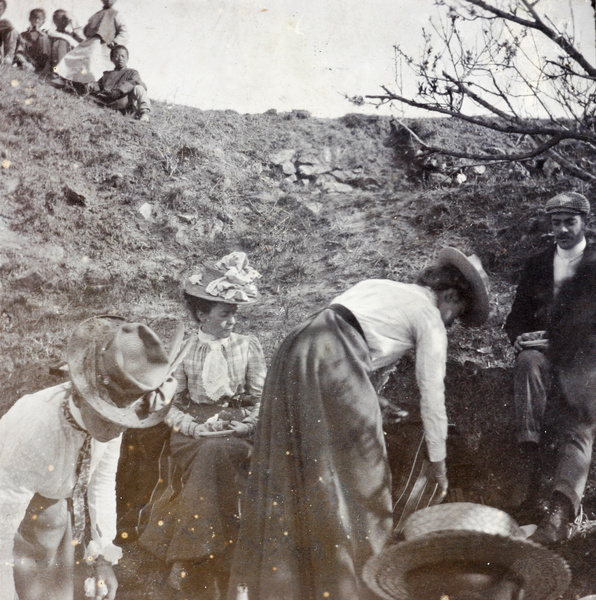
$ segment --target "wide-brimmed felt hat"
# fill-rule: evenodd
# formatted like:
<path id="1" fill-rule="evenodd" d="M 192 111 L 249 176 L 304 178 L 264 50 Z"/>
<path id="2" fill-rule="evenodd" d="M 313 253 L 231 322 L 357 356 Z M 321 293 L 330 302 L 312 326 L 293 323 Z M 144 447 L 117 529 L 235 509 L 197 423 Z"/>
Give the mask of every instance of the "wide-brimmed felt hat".
<path id="1" fill-rule="evenodd" d="M 261 277 L 260 273 L 250 266 L 246 254 L 242 252 L 232 252 L 216 262 L 207 262 L 184 281 L 184 291 L 191 296 L 217 302 L 240 305 L 253 304 L 260 300 L 260 295 L 254 282 Z"/>
<path id="2" fill-rule="evenodd" d="M 452 265 L 458 269 L 471 286 L 472 290 L 472 305 L 460 319 L 465 326 L 478 326 L 483 324 L 487 320 L 490 310 L 489 292 L 490 288 L 490 283 L 487 275 L 482 266 L 480 259 L 475 255 L 466 256 L 463 252 L 453 247 L 445 247 L 438 253 L 437 263 L 439 266 L 446 265 Z"/>
<path id="3" fill-rule="evenodd" d="M 170 408 L 171 398 L 165 398 L 160 392 L 160 387 L 171 375 L 188 350 L 188 340 L 182 344 L 183 329 L 180 325 L 177 330 L 169 354 L 158 336 L 145 324 L 128 322 L 120 317 L 105 315 L 86 320 L 79 325 L 69 339 L 66 353 L 70 377 L 75 389 L 84 400 L 103 417 L 112 422 L 131 428 L 147 428 L 160 423 L 165 417 Z"/>
<path id="4" fill-rule="evenodd" d="M 591 209 L 590 204 L 586 197 L 579 193 L 570 191 L 560 193 L 548 200 L 545 206 L 545 210 L 546 214 L 561 213 L 568 213 L 576 215 L 588 215 Z"/>
<path id="5" fill-rule="evenodd" d="M 410 516 L 403 531 L 404 541 L 385 547 L 380 553 L 369 559 L 364 568 L 363 577 L 368 586 L 381 597 L 390 600 L 411 600 L 407 582 L 407 574 L 416 569 L 450 562 L 491 565 L 506 569 L 522 586 L 525 592 L 524 600 L 553 600 L 561 595 L 570 583 L 570 570 L 563 558 L 539 544 L 525 538 L 523 531 L 508 514 L 495 508 L 471 503 L 448 503 L 419 510 Z"/>

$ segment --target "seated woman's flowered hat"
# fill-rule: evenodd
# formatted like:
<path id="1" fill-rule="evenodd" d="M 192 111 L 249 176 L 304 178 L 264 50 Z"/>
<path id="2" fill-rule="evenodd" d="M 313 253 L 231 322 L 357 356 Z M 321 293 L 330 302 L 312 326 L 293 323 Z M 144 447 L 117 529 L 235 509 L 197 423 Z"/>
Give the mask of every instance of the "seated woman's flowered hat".
<path id="1" fill-rule="evenodd" d="M 247 256 L 244 252 L 233 252 L 214 263 L 204 263 L 202 268 L 188 277 L 184 284 L 184 291 L 188 294 L 195 297 L 213 301 L 239 305 L 256 303 L 261 297 L 254 282 L 261 277 L 260 273 L 250 266 Z"/>

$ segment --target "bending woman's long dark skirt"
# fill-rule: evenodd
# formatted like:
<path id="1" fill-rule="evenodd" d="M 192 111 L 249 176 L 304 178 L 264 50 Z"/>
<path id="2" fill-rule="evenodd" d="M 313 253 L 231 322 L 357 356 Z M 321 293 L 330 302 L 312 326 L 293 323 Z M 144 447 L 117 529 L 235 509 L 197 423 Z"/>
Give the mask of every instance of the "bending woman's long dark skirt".
<path id="1" fill-rule="evenodd" d="M 362 568 L 367 559 L 382 548 L 392 533 L 391 482 L 377 396 L 369 378 L 371 368 L 368 349 L 362 336 L 333 310 L 325 309 L 289 334 L 276 353 L 266 379 L 248 486 L 243 502 L 241 532 L 234 558 L 229 597 L 234 600 L 238 583 L 247 583 L 250 600 L 366 600 L 377 597 L 366 588 L 361 578 Z"/>

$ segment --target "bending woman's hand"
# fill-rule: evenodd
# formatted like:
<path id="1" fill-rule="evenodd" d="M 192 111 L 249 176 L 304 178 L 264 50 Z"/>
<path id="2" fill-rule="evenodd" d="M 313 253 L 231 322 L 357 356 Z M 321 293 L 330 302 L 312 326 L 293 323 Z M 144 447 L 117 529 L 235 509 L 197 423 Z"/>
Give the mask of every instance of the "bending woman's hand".
<path id="1" fill-rule="evenodd" d="M 440 504 L 447 494 L 448 486 L 447 472 L 446 467 L 445 460 L 440 461 L 431 462 L 431 481 L 435 483 L 439 486 L 439 494 L 433 504 Z"/>

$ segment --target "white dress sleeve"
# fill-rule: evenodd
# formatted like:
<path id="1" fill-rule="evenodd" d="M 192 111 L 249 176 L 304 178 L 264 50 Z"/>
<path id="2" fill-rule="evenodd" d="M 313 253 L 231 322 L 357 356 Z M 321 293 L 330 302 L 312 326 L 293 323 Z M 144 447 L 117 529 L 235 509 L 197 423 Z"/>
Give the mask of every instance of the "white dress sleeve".
<path id="1" fill-rule="evenodd" d="M 91 526 L 91 541 L 87 548 L 85 556 L 93 559 L 100 555 L 114 565 L 122 556 L 122 550 L 113 544 L 116 534 L 116 475 L 120 453 L 122 434 L 116 438 L 105 444 L 106 448 L 90 480 L 87 493 Z"/>
<path id="2" fill-rule="evenodd" d="M 444 382 L 446 371 L 447 347 L 447 334 L 439 312 L 435 307 L 428 306 L 420 311 L 414 324 L 416 341 L 416 377 L 421 397 L 421 414 L 429 457 L 431 461 L 445 460 L 446 455 L 447 423 Z"/>

